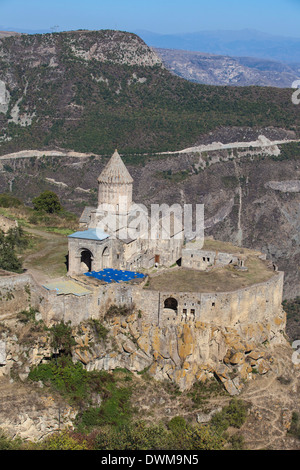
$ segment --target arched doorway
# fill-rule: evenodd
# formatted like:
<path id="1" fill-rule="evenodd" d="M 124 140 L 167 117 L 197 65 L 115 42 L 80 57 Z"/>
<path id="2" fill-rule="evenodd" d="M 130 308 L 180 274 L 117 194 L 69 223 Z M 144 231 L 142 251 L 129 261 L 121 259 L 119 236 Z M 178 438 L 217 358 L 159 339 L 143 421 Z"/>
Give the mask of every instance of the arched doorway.
<path id="1" fill-rule="evenodd" d="M 92 266 L 93 256 L 90 250 L 86 249 L 85 249 L 81 251 L 81 257 L 80 259 L 82 271 L 85 272 L 87 271 L 90 272 L 92 271 Z"/>
<path id="2" fill-rule="evenodd" d="M 174 298 L 170 297 L 166 299 L 165 298 L 164 304 L 164 308 L 166 309 L 170 309 L 176 312 L 177 312 L 178 305 L 178 301 Z"/>
<path id="3" fill-rule="evenodd" d="M 107 246 L 106 246 L 103 251 L 102 254 L 102 265 L 103 269 L 108 268 L 109 268 L 109 250 Z"/>

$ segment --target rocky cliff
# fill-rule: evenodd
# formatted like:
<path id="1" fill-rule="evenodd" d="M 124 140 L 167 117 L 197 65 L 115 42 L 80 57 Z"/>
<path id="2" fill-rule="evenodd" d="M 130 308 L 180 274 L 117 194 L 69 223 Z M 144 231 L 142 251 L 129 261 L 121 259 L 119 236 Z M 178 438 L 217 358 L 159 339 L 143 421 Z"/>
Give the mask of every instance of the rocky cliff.
<path id="1" fill-rule="evenodd" d="M 245 383 L 251 379 L 255 373 L 264 374 L 271 370 L 272 356 L 270 350 L 263 343 L 270 340 L 270 331 L 271 326 L 258 323 L 251 325 L 239 333 L 237 329 L 217 327 L 203 322 L 189 323 L 173 326 L 159 327 L 147 324 L 138 318 L 138 313 L 127 318 L 117 317 L 106 324 L 110 332 L 107 341 L 97 344 L 90 328 L 82 327 L 74 357 L 84 363 L 89 370 L 111 370 L 122 367 L 138 373 L 148 368 L 149 374 L 159 381 L 170 381 L 174 383 L 182 390 L 190 389 L 196 381 L 204 382 L 213 377 L 218 377 L 230 395 L 236 395 L 240 393 Z M 286 344 L 285 338 L 274 335 L 271 339 L 272 344 Z M 285 319 L 284 313 L 282 318 L 277 318 L 278 323 L 277 328 L 284 329 Z"/>

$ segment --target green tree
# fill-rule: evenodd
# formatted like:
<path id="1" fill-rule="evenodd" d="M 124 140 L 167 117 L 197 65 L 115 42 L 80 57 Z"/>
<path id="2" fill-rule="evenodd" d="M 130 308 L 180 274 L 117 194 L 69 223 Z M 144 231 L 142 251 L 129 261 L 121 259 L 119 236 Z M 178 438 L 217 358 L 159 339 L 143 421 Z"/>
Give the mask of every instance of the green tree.
<path id="1" fill-rule="evenodd" d="M 9 237 L 5 235 L 1 230 L 0 232 L 0 269 L 19 273 L 22 272 L 22 263 L 20 259 L 18 259 L 17 255 L 14 249 L 14 245 L 11 241 Z"/>
<path id="2" fill-rule="evenodd" d="M 52 337 L 51 342 L 51 346 L 56 350 L 63 351 L 65 356 L 70 356 L 71 354 L 72 347 L 76 345 L 76 342 L 72 335 L 72 331 L 71 322 L 65 323 L 62 321 L 54 325 L 50 329 Z"/>
<path id="3" fill-rule="evenodd" d="M 34 209 L 38 211 L 43 211 L 50 214 L 57 213 L 61 212 L 62 208 L 62 206 L 56 193 L 47 190 L 43 192 L 39 195 L 39 196 L 33 199 L 33 201 Z"/>

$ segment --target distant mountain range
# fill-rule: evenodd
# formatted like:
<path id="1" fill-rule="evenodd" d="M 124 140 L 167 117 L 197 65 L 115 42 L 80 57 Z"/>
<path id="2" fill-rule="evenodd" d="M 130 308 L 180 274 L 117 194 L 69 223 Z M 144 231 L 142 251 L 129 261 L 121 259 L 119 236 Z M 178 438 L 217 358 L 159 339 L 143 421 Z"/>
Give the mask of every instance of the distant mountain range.
<path id="1" fill-rule="evenodd" d="M 254 30 L 246 29 L 238 31 L 204 31 L 192 33 L 172 34 L 160 34 L 142 30 L 133 31 L 137 34 L 150 46 L 159 48 L 170 49 L 178 49 L 190 51 L 197 51 L 225 56 L 242 57 L 251 57 L 260 58 L 289 63 L 300 63 L 300 38 L 294 38 L 271 35 Z"/>
<path id="2" fill-rule="evenodd" d="M 300 64 L 290 64 L 258 58 L 246 57 L 232 57 L 198 52 L 172 49 L 154 48 L 155 52 L 160 56 L 166 68 L 173 73 L 188 80 L 198 83 L 213 85 L 238 86 L 267 86 L 283 88 L 291 88 L 294 81 L 300 78 Z"/>

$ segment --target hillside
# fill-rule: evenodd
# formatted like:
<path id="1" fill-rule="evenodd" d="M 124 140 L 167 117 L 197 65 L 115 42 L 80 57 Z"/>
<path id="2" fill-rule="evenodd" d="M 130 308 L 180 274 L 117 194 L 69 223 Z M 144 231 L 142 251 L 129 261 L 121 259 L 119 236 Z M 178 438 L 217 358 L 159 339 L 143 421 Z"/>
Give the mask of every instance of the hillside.
<path id="1" fill-rule="evenodd" d="M 61 33 L 13 36 L 0 39 L 0 154 L 26 149 L 50 149 L 57 147 L 82 152 L 101 154 L 110 154 L 116 146 L 127 153 L 138 152 L 169 151 L 193 145 L 201 136 L 222 126 L 257 127 L 267 127 L 271 126 L 299 131 L 299 110 L 291 101 L 291 90 L 268 89 L 256 87 L 219 87 L 195 84 L 175 76 L 165 69 L 157 55 L 136 35 L 117 31 L 104 30 L 100 31 L 78 31 Z"/>
<path id="2" fill-rule="evenodd" d="M 179 76 L 194 82 L 211 85 L 225 86 L 270 86 L 284 88 L 291 88 L 293 82 L 300 77 L 299 64 L 287 64 L 280 62 L 249 57 L 234 57 L 204 53 L 200 52 L 159 48 L 155 48 L 155 50 L 162 60 L 167 69 Z"/>

